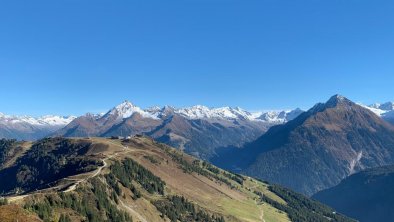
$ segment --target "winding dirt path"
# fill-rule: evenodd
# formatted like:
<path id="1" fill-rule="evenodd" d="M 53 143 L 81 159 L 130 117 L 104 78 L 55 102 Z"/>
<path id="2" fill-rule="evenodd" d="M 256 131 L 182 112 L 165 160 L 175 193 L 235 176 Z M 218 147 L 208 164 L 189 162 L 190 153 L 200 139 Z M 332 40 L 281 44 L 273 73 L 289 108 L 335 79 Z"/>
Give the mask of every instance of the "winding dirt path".
<path id="1" fill-rule="evenodd" d="M 78 187 L 78 185 L 86 181 L 91 178 L 93 178 L 99 175 L 102 171 L 102 170 L 108 166 L 108 164 L 106 161 L 120 154 L 125 154 L 136 150 L 130 150 L 127 146 L 123 146 L 112 142 L 107 142 L 112 145 L 123 148 L 123 151 L 117 152 L 103 159 L 102 158 L 103 165 L 99 167 L 95 170 L 92 172 L 86 174 L 92 174 L 84 178 L 80 179 L 65 178 L 65 180 L 75 181 L 65 190 L 62 192 L 67 193 L 73 191 Z M 46 191 L 60 190 L 64 188 L 63 184 L 58 186 L 52 187 L 27 194 L 15 196 L 7 197 L 7 201 L 11 203 L 16 202 L 32 195 Z"/>
<path id="2" fill-rule="evenodd" d="M 79 184 L 97 176 L 102 172 L 102 170 L 108 166 L 108 164 L 106 161 L 120 154 L 124 154 L 134 151 L 125 146 L 121 146 L 124 149 L 124 151 L 112 154 L 113 155 L 108 156 L 102 160 L 103 164 L 103 166 L 101 166 L 94 171 L 94 173 L 86 178 L 81 179 L 77 180 L 76 181 L 73 185 L 70 186 L 65 190 L 62 192 L 67 193 L 75 190 Z M 116 144 L 111 142 L 111 144 L 118 146 L 119 146 L 121 145 Z"/>

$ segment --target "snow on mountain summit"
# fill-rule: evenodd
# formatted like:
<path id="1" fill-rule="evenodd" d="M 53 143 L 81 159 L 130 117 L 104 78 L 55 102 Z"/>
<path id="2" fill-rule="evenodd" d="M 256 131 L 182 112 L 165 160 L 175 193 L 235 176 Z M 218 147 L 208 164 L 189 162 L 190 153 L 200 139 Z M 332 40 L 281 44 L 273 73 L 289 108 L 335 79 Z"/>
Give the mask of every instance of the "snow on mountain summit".
<path id="1" fill-rule="evenodd" d="M 36 118 L 35 117 L 27 116 L 16 116 L 6 115 L 2 113 L 0 113 L 0 123 L 7 124 L 29 124 L 35 126 L 64 126 L 68 124 L 77 117 L 71 116 L 65 117 L 61 116 L 49 115 Z"/>
<path id="2" fill-rule="evenodd" d="M 363 107 L 368 109 L 385 120 L 389 122 L 394 123 L 394 102 L 387 102 L 382 104 L 378 103 L 377 103 L 367 106 L 359 103 L 359 105 L 363 106 Z"/>
<path id="3" fill-rule="evenodd" d="M 255 112 L 249 112 L 239 107 L 232 108 L 232 107 L 209 108 L 201 105 L 189 107 L 175 110 L 175 112 L 187 118 L 194 119 L 225 119 L 229 120 L 234 119 L 243 119 L 253 121 L 261 121 L 269 123 L 283 123 L 293 119 L 303 112 L 303 111 L 299 109 L 282 111 L 277 111 Z"/>
<path id="4" fill-rule="evenodd" d="M 70 122 L 76 118 L 75 116 L 61 116 L 49 115 L 45 115 L 47 116 L 43 116 L 37 119 L 39 120 L 37 121 L 51 125 L 66 125 L 70 123 Z"/>
<path id="5" fill-rule="evenodd" d="M 260 115 L 255 118 L 257 119 L 265 122 L 274 123 L 278 123 L 278 124 L 287 122 L 294 119 L 304 111 L 298 108 L 293 110 L 275 111 L 269 111 L 261 113 Z"/>
<path id="6" fill-rule="evenodd" d="M 387 102 L 382 104 L 380 103 L 375 103 L 368 106 L 367 107 L 375 109 L 377 109 L 385 111 L 393 111 L 394 109 L 394 102 Z"/>
<path id="7" fill-rule="evenodd" d="M 392 113 L 390 112 L 394 111 L 394 102 L 387 102 L 382 104 L 380 103 L 376 103 L 369 105 L 365 105 L 361 103 L 357 103 L 360 105 L 370 110 L 379 116 L 383 117 L 385 115 L 388 113 Z"/>
<path id="8" fill-rule="evenodd" d="M 115 116 L 119 119 L 123 119 L 131 117 L 133 114 L 137 113 L 144 117 L 145 118 L 151 118 L 155 119 L 158 117 L 156 117 L 150 113 L 145 111 L 139 107 L 136 106 L 130 102 L 126 100 L 125 101 L 118 105 L 112 109 L 106 114 L 104 116 L 114 115 Z"/>
<path id="9" fill-rule="evenodd" d="M 252 114 L 238 107 L 236 108 L 227 107 L 213 108 L 211 109 L 205 106 L 200 105 L 196 105 L 191 107 L 183 108 L 175 110 L 175 112 L 187 118 L 194 119 L 236 119 L 241 118 L 248 119 L 252 119 Z"/>
<path id="10" fill-rule="evenodd" d="M 129 118 L 136 113 L 140 114 L 143 118 L 160 119 L 172 113 L 177 114 L 189 119 L 201 119 L 224 120 L 240 120 L 238 119 L 253 121 L 260 121 L 268 123 L 284 123 L 298 116 L 303 111 L 298 109 L 294 110 L 284 111 L 252 112 L 247 111 L 239 107 L 226 107 L 212 108 L 202 105 L 198 105 L 182 108 L 176 108 L 169 106 L 160 107 L 156 106 L 145 109 L 145 110 L 135 105 L 127 100 L 124 101 L 104 114 L 86 114 L 87 116 L 91 116 L 95 119 L 101 119 L 114 118 L 118 121 Z M 48 115 L 40 117 L 22 116 L 13 116 L 0 113 L 0 124 L 6 125 L 9 124 L 29 124 L 35 126 L 51 126 L 62 127 L 68 124 L 78 117 L 72 116 L 65 116 Z"/>

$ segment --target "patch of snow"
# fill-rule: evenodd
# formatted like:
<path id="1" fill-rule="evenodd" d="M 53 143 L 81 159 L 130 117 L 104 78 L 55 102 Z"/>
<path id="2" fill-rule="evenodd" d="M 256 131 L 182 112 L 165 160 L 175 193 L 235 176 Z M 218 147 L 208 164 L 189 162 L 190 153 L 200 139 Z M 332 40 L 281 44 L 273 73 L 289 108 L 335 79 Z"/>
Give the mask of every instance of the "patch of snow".
<path id="1" fill-rule="evenodd" d="M 358 153 L 357 154 L 356 158 L 351 161 L 350 164 L 349 170 L 350 174 L 351 174 L 355 173 L 355 169 L 354 171 L 355 166 L 359 163 L 363 155 L 363 152 L 361 151 Z"/>

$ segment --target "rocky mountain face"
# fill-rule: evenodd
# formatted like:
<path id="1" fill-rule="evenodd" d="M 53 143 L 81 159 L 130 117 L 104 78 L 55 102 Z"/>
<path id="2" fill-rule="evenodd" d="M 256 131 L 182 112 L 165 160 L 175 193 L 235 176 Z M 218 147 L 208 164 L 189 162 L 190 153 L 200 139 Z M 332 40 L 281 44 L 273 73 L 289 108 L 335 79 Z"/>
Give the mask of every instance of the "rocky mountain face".
<path id="1" fill-rule="evenodd" d="M 144 110 L 127 101 L 115 107 L 103 115 L 92 115 L 90 114 L 79 117 L 63 128 L 56 132 L 56 135 L 60 135 L 68 137 L 111 136 L 126 136 L 140 134 L 148 135 L 159 141 L 181 149 L 185 151 L 201 158 L 207 159 L 215 155 L 216 149 L 229 146 L 238 147 L 259 137 L 271 126 L 283 123 L 294 118 L 302 112 L 301 110 L 252 113 L 239 108 L 224 107 L 211 109 L 204 106 L 195 106 L 187 108 L 177 109 L 172 107 L 166 106 L 162 108 L 155 107 Z"/>
<path id="2" fill-rule="evenodd" d="M 331 98 L 325 103 L 319 103 L 311 109 L 285 124 L 272 127 L 262 136 L 242 149 L 227 152 L 212 161 L 217 165 L 242 172 L 246 174 L 286 186 L 308 195 L 312 195 L 318 191 L 337 185 L 341 180 L 351 174 L 366 168 L 379 166 L 394 163 L 394 127 L 366 108 L 356 104 L 344 97 L 337 95 Z"/>
<path id="3" fill-rule="evenodd" d="M 394 184 L 394 165 L 388 165 L 390 166 L 379 167 L 366 170 L 352 175 L 343 180 L 340 184 L 332 188 L 320 192 L 312 197 L 335 208 L 338 212 L 345 213 L 362 222 L 373 221 L 380 222 L 391 221 L 394 217 L 394 212 L 392 208 L 394 204 L 394 194 L 393 190 Z"/>
<path id="4" fill-rule="evenodd" d="M 7 115 L 0 113 L 0 138 L 13 138 L 23 140 L 35 140 L 47 136 L 69 124 L 69 123 L 76 118 L 72 116 L 67 117 L 53 116 L 45 116 L 37 118 L 32 117 L 28 116 L 13 116 Z"/>

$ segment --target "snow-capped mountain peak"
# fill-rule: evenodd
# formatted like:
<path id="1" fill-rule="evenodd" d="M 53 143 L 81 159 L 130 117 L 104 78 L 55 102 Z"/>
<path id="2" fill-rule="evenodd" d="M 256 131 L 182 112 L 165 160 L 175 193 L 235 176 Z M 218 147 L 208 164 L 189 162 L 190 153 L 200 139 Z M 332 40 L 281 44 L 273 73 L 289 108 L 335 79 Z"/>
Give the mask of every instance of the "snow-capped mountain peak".
<path id="1" fill-rule="evenodd" d="M 232 107 L 209 108 L 201 105 L 189 107 L 175 110 L 175 112 L 187 118 L 192 119 L 228 119 L 226 120 L 242 119 L 254 121 L 261 121 L 269 123 L 283 123 L 293 119 L 297 116 L 303 111 L 299 109 L 294 110 L 282 111 L 255 112 L 249 112 L 239 107 L 232 108 Z"/>
<path id="2" fill-rule="evenodd" d="M 369 108 L 380 109 L 378 108 L 382 105 L 379 103 L 375 103 L 368 106 Z M 365 105 L 359 104 L 363 106 Z"/>
<path id="3" fill-rule="evenodd" d="M 183 108 L 175 110 L 175 112 L 185 117 L 192 119 L 206 118 L 210 118 L 211 117 L 211 113 L 209 108 L 205 106 L 201 105 L 195 105 L 195 106 Z"/>
<path id="4" fill-rule="evenodd" d="M 382 104 L 380 103 L 375 103 L 368 106 L 367 107 L 375 109 L 377 109 L 385 111 L 393 111 L 394 109 L 394 102 L 387 102 Z M 364 104 L 363 106 L 365 107 Z"/>
<path id="5" fill-rule="evenodd" d="M 382 104 L 380 103 L 376 103 L 369 105 L 365 105 L 361 103 L 358 103 L 358 105 L 362 106 L 370 110 L 379 116 L 382 116 L 387 113 L 390 112 L 394 111 L 394 102 L 387 102 Z"/>
<path id="6" fill-rule="evenodd" d="M 390 111 L 394 110 L 394 102 L 386 102 L 388 103 L 381 104 L 379 107 L 381 110 Z"/>
<path id="7" fill-rule="evenodd" d="M 372 104 L 368 106 L 359 103 L 359 105 L 364 107 L 375 113 L 375 114 L 379 116 L 383 119 L 389 122 L 394 123 L 394 102 L 387 102 L 382 104 L 378 103 Z"/>
<path id="8" fill-rule="evenodd" d="M 145 118 L 158 118 L 156 117 L 150 113 L 143 110 L 139 107 L 136 106 L 130 102 L 126 100 L 125 101 L 118 105 L 112 109 L 106 114 L 104 116 L 114 115 L 118 118 L 116 119 L 123 119 L 131 117 L 133 114 L 137 113 L 144 117 Z"/>
<path id="9" fill-rule="evenodd" d="M 257 116 L 256 115 L 256 119 L 266 122 L 273 123 L 284 123 L 294 119 L 304 111 L 298 108 L 293 110 L 277 111 L 272 111 L 262 112 L 261 115 Z"/>
<path id="10" fill-rule="evenodd" d="M 66 125 L 70 123 L 70 122 L 76 118 L 75 116 L 61 116 L 49 115 L 45 115 L 47 116 L 43 116 L 37 119 L 39 120 L 37 121 L 51 125 Z"/>
<path id="11" fill-rule="evenodd" d="M 0 123 L 7 124 L 29 124 L 35 126 L 64 126 L 68 124 L 77 117 L 71 116 L 65 117 L 61 116 L 49 115 L 36 118 L 35 117 L 27 116 L 16 116 L 6 115 L 2 113 L 0 113 Z"/>
<path id="12" fill-rule="evenodd" d="M 251 113 L 248 112 L 238 107 L 236 108 L 227 107 L 213 108 L 209 108 L 205 106 L 201 105 L 195 105 L 197 106 L 188 107 L 175 110 L 175 112 L 187 118 L 194 119 L 236 119 L 240 118 L 251 119 Z"/>
<path id="13" fill-rule="evenodd" d="M 145 109 L 145 112 L 147 112 L 156 118 L 159 119 L 172 113 L 175 111 L 175 108 L 171 106 L 165 105 L 167 106 L 161 107 L 157 106 L 151 107 L 147 109 Z"/>
<path id="14" fill-rule="evenodd" d="M 110 114 L 116 114 L 123 118 L 125 118 L 129 117 L 135 112 L 136 112 L 140 111 L 139 107 L 135 106 L 130 102 L 126 100 L 125 101 L 113 108 L 110 112 Z"/>

